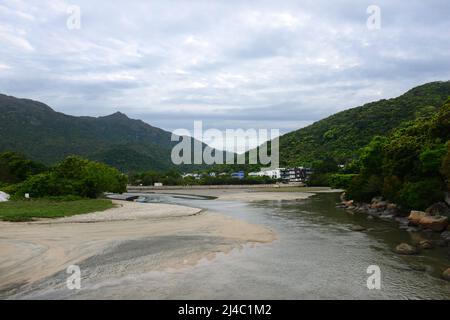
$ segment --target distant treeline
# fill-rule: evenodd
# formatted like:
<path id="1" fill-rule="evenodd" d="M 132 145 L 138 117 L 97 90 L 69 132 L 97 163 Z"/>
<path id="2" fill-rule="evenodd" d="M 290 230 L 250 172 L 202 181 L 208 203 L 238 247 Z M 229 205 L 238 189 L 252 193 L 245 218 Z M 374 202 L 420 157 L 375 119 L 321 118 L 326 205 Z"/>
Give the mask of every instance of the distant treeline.
<path id="1" fill-rule="evenodd" d="M 183 177 L 180 173 L 174 170 L 166 172 L 159 172 L 151 171 L 143 173 L 137 173 L 129 175 L 129 184 L 136 185 L 151 186 L 157 183 L 161 183 L 164 185 L 233 185 L 256 184 L 269 184 L 274 183 L 277 181 L 268 177 L 250 177 L 246 176 L 241 179 L 233 177 L 228 174 L 222 175 L 211 176 L 209 172 L 199 173 L 199 177 L 187 176 Z"/>

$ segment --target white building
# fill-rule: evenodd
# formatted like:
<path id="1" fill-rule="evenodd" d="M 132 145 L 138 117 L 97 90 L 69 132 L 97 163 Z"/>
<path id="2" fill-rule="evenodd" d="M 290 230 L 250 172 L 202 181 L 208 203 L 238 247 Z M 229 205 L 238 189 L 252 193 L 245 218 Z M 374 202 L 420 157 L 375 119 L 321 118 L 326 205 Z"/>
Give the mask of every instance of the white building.
<path id="1" fill-rule="evenodd" d="M 257 172 L 252 172 L 247 175 L 251 176 L 267 176 L 273 179 L 280 179 L 281 177 L 281 170 L 284 170 L 281 168 L 275 168 L 277 169 L 272 169 L 264 170 Z"/>

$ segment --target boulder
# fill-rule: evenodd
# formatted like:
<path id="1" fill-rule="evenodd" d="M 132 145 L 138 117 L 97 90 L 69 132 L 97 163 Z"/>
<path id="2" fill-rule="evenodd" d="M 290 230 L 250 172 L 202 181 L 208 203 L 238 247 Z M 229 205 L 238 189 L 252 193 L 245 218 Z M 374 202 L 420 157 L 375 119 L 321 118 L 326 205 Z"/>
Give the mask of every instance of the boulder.
<path id="1" fill-rule="evenodd" d="M 410 255 L 415 254 L 418 252 L 417 248 L 413 246 L 406 243 L 402 243 L 396 246 L 394 251 L 399 254 Z"/>
<path id="2" fill-rule="evenodd" d="M 419 247 L 422 249 L 431 249 L 433 248 L 433 244 L 432 241 L 428 240 L 423 240 L 419 242 Z"/>
<path id="3" fill-rule="evenodd" d="M 450 231 L 445 231 L 443 232 L 442 232 L 440 236 L 442 236 L 440 237 L 447 241 L 450 241 Z"/>
<path id="4" fill-rule="evenodd" d="M 446 229 L 449 224 L 449 220 L 447 217 L 441 216 L 426 216 L 419 220 L 419 225 L 427 229 L 429 229 L 435 231 L 440 232 Z"/>
<path id="5" fill-rule="evenodd" d="M 450 216 L 450 207 L 444 202 L 439 202 L 435 203 L 426 209 L 425 212 L 433 216 L 441 215 L 442 216 Z"/>
<path id="6" fill-rule="evenodd" d="M 343 201 L 343 204 L 348 207 L 351 206 L 353 206 L 354 202 L 353 200 L 348 200 L 350 201 Z"/>
<path id="7" fill-rule="evenodd" d="M 353 231 L 365 231 L 366 229 L 365 227 L 358 225 L 354 225 L 349 228 Z"/>
<path id="8" fill-rule="evenodd" d="M 410 213 L 410 215 L 408 217 L 409 223 L 413 225 L 419 225 L 420 220 L 425 217 L 429 215 L 428 213 L 421 211 L 412 210 Z"/>
<path id="9" fill-rule="evenodd" d="M 443 272 L 442 276 L 445 280 L 450 281 L 450 268 L 448 268 Z"/>
<path id="10" fill-rule="evenodd" d="M 396 211 L 398 210 L 398 206 L 394 203 L 387 203 L 386 208 L 388 210 L 392 211 Z"/>

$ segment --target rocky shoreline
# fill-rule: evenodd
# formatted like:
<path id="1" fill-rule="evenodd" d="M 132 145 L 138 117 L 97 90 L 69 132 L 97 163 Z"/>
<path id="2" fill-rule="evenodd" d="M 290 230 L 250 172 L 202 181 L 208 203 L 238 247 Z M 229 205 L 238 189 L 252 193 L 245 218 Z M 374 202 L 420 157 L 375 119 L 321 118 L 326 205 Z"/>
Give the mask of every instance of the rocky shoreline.
<path id="1" fill-rule="evenodd" d="M 398 254 L 409 255 L 413 255 L 418 253 L 422 250 L 428 250 L 437 247 L 450 247 L 450 206 L 447 202 L 439 202 L 432 205 L 424 211 L 412 210 L 408 213 L 403 212 L 397 204 L 386 201 L 381 197 L 376 197 L 372 199 L 370 203 L 361 203 L 350 200 L 346 200 L 344 192 L 341 196 L 341 202 L 336 206 L 343 209 L 352 214 L 367 214 L 369 219 L 379 219 L 396 222 L 400 228 L 410 232 L 419 232 L 431 236 L 432 239 L 421 240 L 414 244 L 401 243 L 396 246 L 393 251 Z M 441 274 L 443 279 L 450 281 L 450 267 Z"/>

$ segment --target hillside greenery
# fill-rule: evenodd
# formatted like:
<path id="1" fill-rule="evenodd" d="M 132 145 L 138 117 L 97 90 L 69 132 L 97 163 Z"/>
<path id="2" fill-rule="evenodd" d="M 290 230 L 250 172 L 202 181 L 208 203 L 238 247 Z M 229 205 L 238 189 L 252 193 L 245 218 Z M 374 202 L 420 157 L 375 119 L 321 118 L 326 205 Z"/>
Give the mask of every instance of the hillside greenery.
<path id="1" fill-rule="evenodd" d="M 412 89 L 396 98 L 374 102 L 340 112 L 304 128 L 291 132 L 280 137 L 280 160 L 281 166 L 313 166 L 315 161 L 320 161 L 332 159 L 337 164 L 347 164 L 358 157 L 358 150 L 368 144 L 374 136 L 388 134 L 403 122 L 429 116 L 437 111 L 450 95 L 450 81 L 445 82 L 432 82 Z"/>
<path id="2" fill-rule="evenodd" d="M 359 201 L 369 201 L 372 197 L 381 195 L 388 200 L 399 204 L 404 210 L 417 209 L 422 210 L 434 203 L 444 199 L 444 193 L 450 191 L 450 98 L 433 116 L 428 114 L 420 116 L 416 119 L 403 124 L 390 134 L 386 136 L 375 136 L 369 144 L 360 151 L 360 158 L 353 164 L 358 174 L 352 177 L 347 190 L 347 198 Z"/>
<path id="3" fill-rule="evenodd" d="M 0 94 L 0 152 L 11 151 L 21 153 L 34 160 L 49 166 L 53 165 L 71 155 L 76 155 L 113 166 L 125 173 L 134 172 L 141 172 L 150 170 L 163 171 L 172 169 L 183 170 L 188 170 L 202 167 L 202 165 L 188 165 L 175 166 L 171 160 L 171 149 L 178 141 L 171 141 L 171 133 L 152 126 L 140 120 L 130 119 L 125 114 L 118 112 L 104 117 L 76 117 L 56 112 L 47 105 L 33 100 L 17 98 Z"/>

